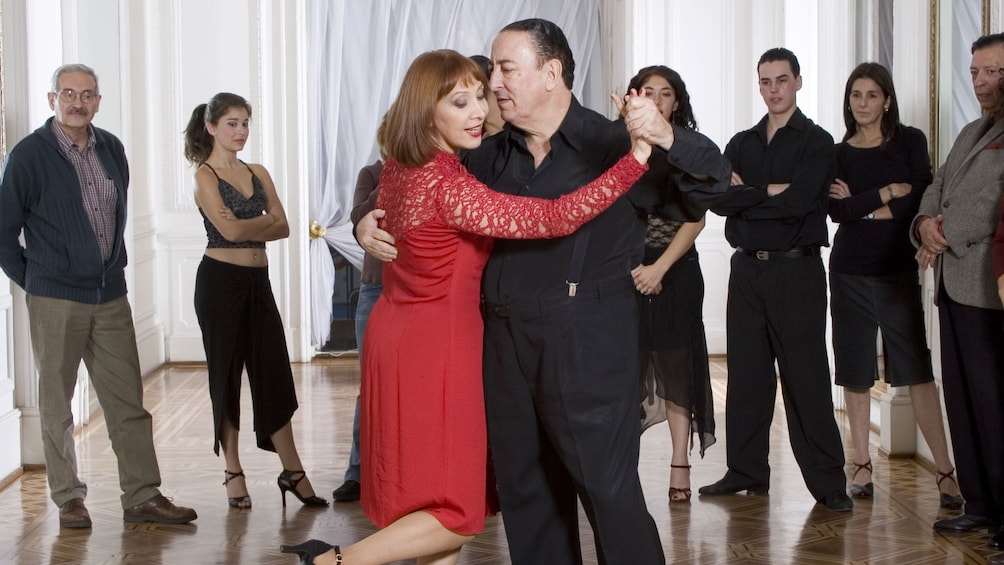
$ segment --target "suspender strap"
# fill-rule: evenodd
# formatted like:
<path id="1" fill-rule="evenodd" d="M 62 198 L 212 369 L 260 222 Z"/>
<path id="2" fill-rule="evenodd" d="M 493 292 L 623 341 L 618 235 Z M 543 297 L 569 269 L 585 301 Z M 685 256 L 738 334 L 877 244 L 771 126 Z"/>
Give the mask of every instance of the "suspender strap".
<path id="1" fill-rule="evenodd" d="M 592 223 L 590 222 L 579 229 L 576 234 L 569 270 L 568 278 L 565 281 L 568 286 L 568 295 L 573 298 L 576 294 L 576 288 L 580 280 L 588 246 Z"/>

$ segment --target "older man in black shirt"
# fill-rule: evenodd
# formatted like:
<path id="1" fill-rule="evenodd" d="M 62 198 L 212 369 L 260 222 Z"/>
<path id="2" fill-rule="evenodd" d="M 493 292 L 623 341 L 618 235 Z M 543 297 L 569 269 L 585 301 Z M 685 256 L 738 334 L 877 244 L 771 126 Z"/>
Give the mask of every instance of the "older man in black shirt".
<path id="1" fill-rule="evenodd" d="M 746 188 L 712 207 L 714 211 L 726 217 L 726 239 L 737 249 L 732 258 L 727 311 L 728 383 L 726 419 L 728 473 L 719 482 L 700 488 L 701 495 L 723 495 L 746 491 L 750 494 L 766 494 L 769 488 L 769 432 L 776 394 L 775 361 L 779 370 L 792 449 L 811 494 L 833 511 L 850 511 L 853 502 L 847 497 L 842 444 L 833 414 L 825 336 L 826 284 L 819 248 L 829 243 L 825 221 L 829 188 L 835 173 L 835 152 L 832 137 L 797 110 L 796 97 L 802 82 L 796 57 L 788 49 L 776 48 L 765 52 L 758 64 L 760 91 L 769 112 L 754 128 L 735 135 L 724 152 L 734 167 L 733 182 Z"/>
<path id="2" fill-rule="evenodd" d="M 644 211 L 659 205 L 666 190 L 681 190 L 698 201 L 727 189 L 731 168 L 712 141 L 699 134 L 670 126 L 649 101 L 637 101 L 625 122 L 660 149 L 651 158 L 667 160 L 671 174 L 660 183 L 641 183 L 576 234 L 557 239 L 530 241 L 497 240 L 483 278 L 485 322 L 484 375 L 489 437 L 512 562 L 519 564 L 581 564 L 577 512 L 577 496 L 592 523 L 601 563 L 659 564 L 666 562 L 655 523 L 648 514 L 638 475 L 640 421 L 637 370 L 637 312 L 630 270 L 640 264 L 645 232 Z M 574 62 L 562 31 L 551 22 L 535 19 L 513 23 L 502 30 L 492 46 L 492 87 L 507 127 L 465 157 L 466 167 L 481 180 L 499 192 L 557 199 L 600 175 L 630 148 L 626 127 L 581 106 L 571 93 Z M 362 246 L 379 258 L 391 257 L 377 240 L 385 237 L 363 222 L 356 229 Z"/>
<path id="3" fill-rule="evenodd" d="M 591 521 L 601 562 L 651 564 L 665 561 L 655 524 L 646 509 L 637 470 L 640 432 L 637 369 L 637 311 L 630 271 L 640 263 L 646 224 L 640 210 L 650 210 L 660 202 L 669 182 L 683 192 L 706 194 L 726 190 L 731 168 L 711 141 L 697 133 L 671 127 L 650 104 L 628 115 L 627 126 L 648 132 L 645 137 L 666 151 L 652 157 L 668 161 L 673 174 L 661 183 L 639 183 L 627 195 L 576 234 L 550 241 L 497 240 L 483 277 L 485 321 L 484 374 L 489 437 L 513 563 L 580 563 L 576 495 Z M 561 30 L 549 22 L 528 19 L 505 27 L 494 42 L 491 88 L 496 94 L 503 119 L 511 125 L 466 157 L 469 170 L 497 191 L 555 199 L 596 177 L 629 149 L 625 127 L 581 106 L 571 93 L 574 63 Z"/>

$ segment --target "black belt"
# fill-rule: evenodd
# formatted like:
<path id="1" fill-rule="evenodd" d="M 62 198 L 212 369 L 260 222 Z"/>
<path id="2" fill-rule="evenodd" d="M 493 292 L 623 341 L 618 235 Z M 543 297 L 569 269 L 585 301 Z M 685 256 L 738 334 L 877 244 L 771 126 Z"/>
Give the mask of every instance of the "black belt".
<path id="1" fill-rule="evenodd" d="M 739 247 L 736 248 L 736 252 L 756 258 L 756 259 L 765 261 L 770 260 L 786 259 L 820 255 L 820 246 L 808 246 L 806 247 L 798 247 L 785 251 L 750 250 Z"/>

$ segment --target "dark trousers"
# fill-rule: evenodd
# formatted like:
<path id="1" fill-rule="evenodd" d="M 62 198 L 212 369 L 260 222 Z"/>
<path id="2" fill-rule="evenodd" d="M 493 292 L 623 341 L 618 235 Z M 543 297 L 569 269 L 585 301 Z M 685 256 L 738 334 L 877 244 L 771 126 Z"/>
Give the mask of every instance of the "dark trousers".
<path id="1" fill-rule="evenodd" d="M 726 417 L 726 438 L 729 473 L 737 482 L 769 485 L 770 471 L 768 463 L 770 433 L 779 376 L 792 449 L 810 493 L 818 500 L 834 492 L 845 490 L 844 457 L 840 435 L 834 418 L 825 335 L 826 285 L 822 262 L 818 256 L 764 261 L 738 253 L 732 256 L 727 311 L 728 378 Z"/>
<path id="2" fill-rule="evenodd" d="M 629 278 L 619 288 L 602 293 L 580 288 L 577 297 L 557 296 L 553 300 L 498 309 L 486 308 L 484 360 L 485 398 L 491 452 L 499 488 L 499 495 L 512 562 L 522 564 L 561 565 L 582 563 L 579 541 L 576 497 L 580 499 L 594 532 L 600 564 L 663 564 L 665 559 L 656 526 L 647 509 L 638 474 L 640 430 L 639 403 L 641 394 L 637 374 L 637 310 Z"/>
<path id="3" fill-rule="evenodd" d="M 1004 522 L 1004 312 L 960 304 L 949 298 L 942 284 L 939 296 L 939 309 L 943 389 L 960 490 L 966 502 L 965 512 L 987 517 L 994 521 Z"/>

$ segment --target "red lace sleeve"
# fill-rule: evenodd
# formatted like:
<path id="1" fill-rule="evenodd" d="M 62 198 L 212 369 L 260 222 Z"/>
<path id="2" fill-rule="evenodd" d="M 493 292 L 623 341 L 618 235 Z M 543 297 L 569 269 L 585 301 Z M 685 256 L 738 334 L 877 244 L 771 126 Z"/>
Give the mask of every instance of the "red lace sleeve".
<path id="1" fill-rule="evenodd" d="M 596 179 L 588 184 L 557 199 L 546 199 L 505 194 L 492 190 L 465 171 L 453 178 L 445 179 L 438 192 L 444 221 L 459 230 L 502 239 L 542 239 L 568 235 L 605 210 L 631 187 L 649 167 L 641 164 L 629 153 Z"/>

